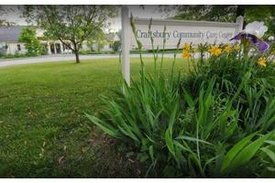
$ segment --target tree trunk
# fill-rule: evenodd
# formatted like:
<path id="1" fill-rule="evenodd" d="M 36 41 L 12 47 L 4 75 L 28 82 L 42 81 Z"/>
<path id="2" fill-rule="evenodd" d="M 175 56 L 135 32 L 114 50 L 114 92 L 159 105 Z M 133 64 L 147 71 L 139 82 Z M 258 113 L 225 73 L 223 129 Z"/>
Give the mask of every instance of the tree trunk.
<path id="1" fill-rule="evenodd" d="M 80 63 L 79 56 L 79 50 L 75 50 L 76 63 Z"/>
<path id="2" fill-rule="evenodd" d="M 79 56 L 79 48 L 75 42 L 73 42 L 74 49 L 74 53 L 76 58 L 76 63 L 80 63 Z"/>

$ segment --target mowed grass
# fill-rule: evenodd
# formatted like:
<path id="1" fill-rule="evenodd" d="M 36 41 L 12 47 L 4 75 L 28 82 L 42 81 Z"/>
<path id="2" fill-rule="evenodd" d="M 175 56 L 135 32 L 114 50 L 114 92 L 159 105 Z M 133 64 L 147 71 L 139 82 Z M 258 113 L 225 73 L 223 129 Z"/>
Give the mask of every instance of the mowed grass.
<path id="1" fill-rule="evenodd" d="M 143 172 L 142 165 L 135 161 L 127 158 L 126 152 L 111 139 L 107 138 L 100 130 L 90 124 L 84 115 L 84 112 L 94 114 L 101 110 L 100 95 L 112 95 L 112 89 L 118 88 L 121 81 L 120 66 L 118 59 L 99 60 L 83 61 L 79 65 L 73 62 L 40 63 L 42 64 L 23 65 L 4 68 L 0 68 L 0 177 L 106 177 L 115 176 L 119 177 L 142 176 Z M 139 59 L 131 59 L 131 71 L 133 78 L 137 78 L 140 67 Z M 153 58 L 145 59 L 146 70 L 150 72 L 153 71 Z M 186 63 L 181 58 L 175 61 L 177 69 L 186 69 Z M 173 59 L 164 59 L 164 67 L 167 71 L 171 69 Z"/>

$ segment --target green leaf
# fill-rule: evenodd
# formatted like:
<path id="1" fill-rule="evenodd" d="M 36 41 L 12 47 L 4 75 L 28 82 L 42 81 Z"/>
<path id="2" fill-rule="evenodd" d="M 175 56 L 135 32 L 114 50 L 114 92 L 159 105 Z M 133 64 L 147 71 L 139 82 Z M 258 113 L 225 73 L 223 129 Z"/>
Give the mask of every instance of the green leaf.
<path id="1" fill-rule="evenodd" d="M 224 172 L 230 165 L 230 164 L 237 154 L 242 150 L 244 146 L 248 144 L 250 141 L 255 135 L 255 133 L 252 134 L 246 137 L 233 146 L 226 155 L 223 162 L 221 169 L 221 172 Z"/>
<path id="2" fill-rule="evenodd" d="M 172 136 L 171 138 L 169 130 L 168 128 L 165 133 L 165 141 L 169 151 L 175 156 L 175 152 L 173 142 Z"/>
<path id="3" fill-rule="evenodd" d="M 268 170 L 274 172 L 275 172 L 275 168 L 271 167 L 267 167 Z"/>
<path id="4" fill-rule="evenodd" d="M 192 137 L 186 136 L 180 136 L 175 139 L 182 139 L 195 142 L 199 142 L 204 143 L 210 145 L 214 145 L 206 141 Z"/>
<path id="5" fill-rule="evenodd" d="M 111 136 L 118 138 L 119 138 L 119 135 L 118 130 L 117 130 L 113 128 L 109 125 L 108 125 L 101 120 L 96 117 L 85 113 L 86 117 L 93 123 L 96 125 L 106 133 Z"/>
<path id="6" fill-rule="evenodd" d="M 275 146 L 275 141 L 269 140 L 267 140 L 264 142 Z"/>
<path id="7" fill-rule="evenodd" d="M 275 162 L 275 153 L 269 149 L 264 147 L 265 148 L 261 148 L 262 151 L 266 153 L 267 156 L 271 159 L 274 164 Z"/>
<path id="8" fill-rule="evenodd" d="M 153 150 L 153 146 L 152 144 L 149 148 L 149 152 L 152 162 L 154 159 L 154 154 Z"/>
<path id="9" fill-rule="evenodd" d="M 232 171 L 233 170 L 236 168 L 241 166 L 250 161 L 256 153 L 264 143 L 267 138 L 272 134 L 270 133 L 268 134 L 263 136 L 259 138 L 253 142 L 246 146 L 244 144 L 244 148 L 240 148 L 239 151 L 232 161 L 231 160 L 226 168 L 226 166 L 222 166 L 222 171 L 223 173 Z M 246 144 L 250 141 L 250 137 L 248 141 L 246 138 Z M 252 138 L 254 135 L 255 134 L 252 134 Z"/>
<path id="10" fill-rule="evenodd" d="M 192 98 L 190 94 L 184 89 L 184 98 L 187 103 L 189 107 L 193 107 L 195 104 L 195 103 Z"/>
<path id="11" fill-rule="evenodd" d="M 175 149 L 173 141 L 172 132 L 173 134 L 173 126 L 176 120 L 177 111 L 178 107 L 178 104 L 175 104 L 175 105 L 169 120 L 169 125 L 165 133 L 165 138 L 166 144 L 170 152 L 175 156 Z"/>

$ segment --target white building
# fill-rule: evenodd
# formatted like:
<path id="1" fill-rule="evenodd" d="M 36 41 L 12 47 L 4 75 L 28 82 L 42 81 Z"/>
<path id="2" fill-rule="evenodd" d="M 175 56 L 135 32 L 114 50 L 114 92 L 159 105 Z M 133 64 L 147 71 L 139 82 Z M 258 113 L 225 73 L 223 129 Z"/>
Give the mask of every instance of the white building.
<path id="1" fill-rule="evenodd" d="M 17 53 L 22 54 L 26 53 L 26 50 L 24 46 L 24 43 L 19 43 L 19 41 L 18 40 L 21 32 L 24 27 L 22 26 L 15 26 L 9 27 L 3 26 L 5 27 L 0 27 L 0 54 L 15 54 Z"/>
<path id="2" fill-rule="evenodd" d="M 26 27 L 27 26 L 12 26 L 8 27 L 6 26 L 2 26 L 4 27 L 0 27 L 0 54 L 22 54 L 26 53 L 27 50 L 25 48 L 24 43 L 19 43 L 19 39 L 22 29 Z M 37 29 L 36 33 L 38 38 L 43 46 L 47 49 L 47 53 L 48 55 L 55 54 L 72 54 L 72 51 L 65 45 L 60 41 L 58 40 L 45 40 L 43 39 L 44 35 L 43 36 L 44 31 L 40 29 Z M 112 46 L 113 42 L 119 40 L 119 37 L 114 33 L 110 33 L 106 35 L 107 40 L 104 43 L 104 45 L 100 45 L 100 51 L 105 52 L 112 51 Z M 90 46 L 87 42 L 88 41 L 84 41 L 84 42 L 81 49 L 87 51 L 99 50 L 98 49 L 99 46 L 96 42 L 94 45 Z"/>

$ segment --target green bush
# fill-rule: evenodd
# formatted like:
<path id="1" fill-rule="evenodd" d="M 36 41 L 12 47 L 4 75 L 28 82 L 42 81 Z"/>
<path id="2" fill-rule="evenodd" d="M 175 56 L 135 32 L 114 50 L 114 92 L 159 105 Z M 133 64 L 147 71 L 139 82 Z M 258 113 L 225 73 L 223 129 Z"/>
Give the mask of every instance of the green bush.
<path id="1" fill-rule="evenodd" d="M 112 48 L 114 52 L 118 52 L 121 48 L 121 41 L 114 41 L 114 44 L 113 42 Z"/>
<path id="2" fill-rule="evenodd" d="M 89 50 L 81 50 L 80 49 L 79 54 L 84 55 L 91 54 L 93 52 Z"/>
<path id="3" fill-rule="evenodd" d="M 261 129 L 260 124 L 256 124 L 266 113 L 267 110 L 272 113 L 270 115 L 275 114 L 271 109 L 274 108 L 273 99 L 274 101 L 275 85 L 275 65 L 270 61 L 265 68 L 258 66 L 257 61 L 260 56 L 238 56 L 239 52 L 232 51 L 230 54 L 223 54 L 218 57 L 211 57 L 206 60 L 190 60 L 191 64 L 193 68 L 187 76 L 182 79 L 181 86 L 191 92 L 194 97 L 198 97 L 201 84 L 203 83 L 209 83 L 213 77 L 216 77 L 216 81 L 214 87 L 216 92 L 224 96 L 233 96 L 237 91 L 245 75 L 247 75 L 248 79 L 241 89 L 238 96 L 236 96 L 233 102 L 234 107 L 237 108 L 240 113 L 239 118 L 239 122 L 245 131 L 250 132 L 248 133 Z M 274 123 L 269 125 L 264 128 L 266 130 L 274 129 Z"/>
<path id="4" fill-rule="evenodd" d="M 36 36 L 36 29 L 31 27 L 25 27 L 20 34 L 19 41 L 25 43 L 25 47 L 27 50 L 26 56 L 36 56 L 41 54 L 42 48 L 39 41 Z"/>
<path id="5" fill-rule="evenodd" d="M 147 163 L 148 175 L 153 176 L 189 176 L 193 177 L 214 176 L 256 176 L 253 172 L 249 171 L 240 173 L 235 169 L 247 164 L 255 156 L 259 148 L 262 148 L 264 141 L 260 143 L 253 155 L 245 161 L 231 165 L 225 157 L 230 156 L 230 147 L 233 148 L 244 137 L 251 134 L 242 133 L 238 123 L 239 111 L 232 106 L 232 99 L 222 97 L 214 93 L 215 78 L 210 81 L 210 85 L 206 89 L 204 84 L 200 87 L 199 98 L 194 98 L 187 92 L 181 97 L 178 91 L 178 81 L 177 77 L 171 77 L 171 79 L 165 79 L 164 75 L 160 75 L 157 79 L 149 76 L 147 77 L 141 76 L 141 82 L 133 81 L 131 87 L 124 84 L 121 90 L 116 92 L 116 96 L 112 98 L 104 98 L 106 109 L 100 114 L 99 118 L 87 114 L 88 118 L 105 132 L 111 136 L 118 139 L 127 144 L 130 149 L 135 152 L 136 158 Z M 239 151 L 252 148 L 248 145 L 240 147 Z M 264 123 L 268 123 L 268 119 L 263 119 Z M 257 138 L 261 139 L 261 134 L 259 133 Z M 264 137 L 269 138 L 270 134 Z M 257 137 L 255 133 L 253 137 Z"/>
<path id="6" fill-rule="evenodd" d="M 25 54 L 17 52 L 14 53 L 16 54 L 3 54 L 1 55 L 0 53 L 0 58 L 6 59 L 17 58 L 22 58 L 30 56 L 30 55 Z"/>
<path id="7" fill-rule="evenodd" d="M 43 44 L 40 44 L 41 49 L 41 53 L 40 51 L 41 55 L 48 55 L 48 50 L 47 45 Z"/>
<path id="8" fill-rule="evenodd" d="M 190 73 L 181 79 L 174 71 L 174 66 L 168 76 L 162 72 L 162 60 L 159 68 L 157 62 L 159 49 L 153 51 L 155 72 L 151 75 L 145 72 L 144 64 L 140 54 L 141 62 L 140 80 L 131 81 L 131 87 L 124 83 L 119 91 L 115 91 L 115 96 L 103 98 L 105 108 L 96 116 L 86 114 L 90 121 L 109 135 L 123 142 L 137 159 L 145 163 L 147 170 L 146 176 L 183 177 L 275 177 L 275 155 L 274 151 L 275 145 L 275 128 L 274 69 L 274 63 L 268 62 L 259 55 L 250 56 L 239 49 L 234 49 L 228 45 L 211 46 L 199 45 L 200 59 L 192 58 L 193 49 L 191 45 L 185 44 L 182 56 L 188 60 L 190 67 Z M 142 45 L 136 38 L 139 51 L 143 50 Z M 206 57 L 205 51 L 209 48 L 210 56 Z M 132 23 L 133 33 L 136 29 Z"/>
<path id="9" fill-rule="evenodd" d="M 133 80 L 131 87 L 124 84 L 120 91 L 117 91 L 115 98 L 105 98 L 104 101 L 107 110 L 102 113 L 100 119 L 93 116 L 87 115 L 93 122 L 101 127 L 107 133 L 112 136 L 121 140 L 130 145 L 136 150 L 137 148 L 138 156 L 141 161 L 150 160 L 152 161 L 152 168 L 167 163 L 169 154 L 167 147 L 165 149 L 165 141 L 164 136 L 169 124 L 178 119 L 180 109 L 179 102 L 179 96 L 177 90 L 178 87 L 173 85 L 177 84 L 176 78 L 167 81 L 165 77 L 161 76 L 157 79 L 150 77 L 142 77 L 142 80 L 138 82 Z"/>

